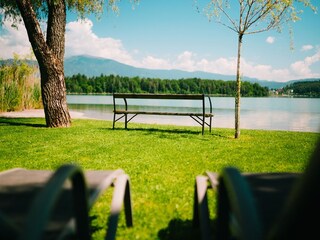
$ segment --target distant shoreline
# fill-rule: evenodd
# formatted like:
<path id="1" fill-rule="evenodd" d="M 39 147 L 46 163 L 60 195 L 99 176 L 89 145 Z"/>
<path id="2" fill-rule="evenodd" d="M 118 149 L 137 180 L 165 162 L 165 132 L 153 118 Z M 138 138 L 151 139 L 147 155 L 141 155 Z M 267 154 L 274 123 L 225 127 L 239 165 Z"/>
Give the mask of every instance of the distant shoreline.
<path id="1" fill-rule="evenodd" d="M 243 96 L 240 98 L 320 98 L 320 97 L 311 96 L 305 95 L 294 95 L 282 94 L 280 95 L 272 94 L 268 96 Z M 113 96 L 113 94 L 111 93 L 67 93 L 67 96 Z M 207 94 L 207 96 L 212 97 L 235 97 L 230 95 L 225 94 Z M 148 94 L 147 92 L 146 94 Z"/>

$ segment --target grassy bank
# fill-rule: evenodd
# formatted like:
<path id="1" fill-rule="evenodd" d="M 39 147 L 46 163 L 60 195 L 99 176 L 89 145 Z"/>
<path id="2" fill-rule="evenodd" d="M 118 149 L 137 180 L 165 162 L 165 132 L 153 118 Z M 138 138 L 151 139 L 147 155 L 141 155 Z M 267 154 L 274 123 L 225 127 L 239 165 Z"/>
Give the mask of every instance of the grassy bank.
<path id="1" fill-rule="evenodd" d="M 195 239 L 196 231 L 192 231 L 191 227 L 194 183 L 196 175 L 201 174 L 207 170 L 219 172 L 223 167 L 232 165 L 238 167 L 241 171 L 258 172 L 271 171 L 303 171 L 310 155 L 320 134 L 279 131 L 242 130 L 242 137 L 236 141 L 233 137 L 234 131 L 230 129 L 214 129 L 210 135 L 207 131 L 203 137 L 199 127 L 182 127 L 136 124 L 131 124 L 128 131 L 121 129 L 112 130 L 112 123 L 108 121 L 90 120 L 74 120 L 72 128 L 52 129 L 45 128 L 45 119 L 16 119 L 0 118 L 0 170 L 18 167 L 37 169 L 55 169 L 63 163 L 77 163 L 84 169 L 111 169 L 122 168 L 128 173 L 131 179 L 133 208 L 134 214 L 134 226 L 131 230 L 126 228 L 124 218 L 120 219 L 120 223 L 117 234 L 118 239 Z M 101 239 L 104 234 L 105 212 L 108 208 L 110 193 L 107 193 L 92 211 L 95 234 L 95 239 Z M 215 202 L 210 202 L 212 210 Z"/>

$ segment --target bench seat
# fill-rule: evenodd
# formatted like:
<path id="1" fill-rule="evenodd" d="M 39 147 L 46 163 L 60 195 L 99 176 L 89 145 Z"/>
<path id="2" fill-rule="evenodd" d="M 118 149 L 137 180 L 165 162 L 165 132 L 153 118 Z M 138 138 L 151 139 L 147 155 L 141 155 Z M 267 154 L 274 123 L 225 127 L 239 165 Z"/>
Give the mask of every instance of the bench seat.
<path id="1" fill-rule="evenodd" d="M 144 111 L 140 111 L 126 110 L 115 110 L 117 111 L 113 111 L 117 114 L 136 114 L 153 115 L 164 115 L 181 116 L 203 116 L 203 113 L 185 112 L 179 112 L 181 113 L 173 112 L 162 112 Z M 205 113 L 205 117 L 212 117 L 215 116 L 211 113 Z"/>

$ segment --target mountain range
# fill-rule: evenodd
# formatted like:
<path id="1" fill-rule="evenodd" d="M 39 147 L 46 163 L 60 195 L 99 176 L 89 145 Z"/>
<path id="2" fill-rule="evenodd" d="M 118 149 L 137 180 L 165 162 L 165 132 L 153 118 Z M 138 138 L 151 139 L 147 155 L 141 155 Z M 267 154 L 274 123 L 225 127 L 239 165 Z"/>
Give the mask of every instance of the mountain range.
<path id="1" fill-rule="evenodd" d="M 229 80 L 233 80 L 235 78 L 231 75 L 224 75 L 212 73 L 197 71 L 191 72 L 179 70 L 162 70 L 139 68 L 135 67 L 115 61 L 110 59 L 100 58 L 88 56 L 80 55 L 82 56 L 75 56 L 65 59 L 65 72 L 66 76 L 70 76 L 79 73 L 83 74 L 89 77 L 95 76 L 99 76 L 100 74 L 109 75 L 117 75 L 131 77 L 157 78 L 164 79 L 171 79 L 192 78 Z M 250 79 L 253 81 L 258 79 Z"/>
<path id="2" fill-rule="evenodd" d="M 70 57 L 65 59 L 65 76 L 71 76 L 77 74 L 83 74 L 89 77 L 104 75 L 116 75 L 130 77 L 152 78 L 167 79 L 171 79 L 196 78 L 212 80 L 224 80 L 224 81 L 237 79 L 235 75 L 225 75 L 200 71 L 196 71 L 192 72 L 179 70 L 162 70 L 139 68 L 135 67 L 115 61 L 114 60 L 84 55 Z M 253 83 L 257 83 L 270 89 L 278 89 L 283 87 L 294 82 L 301 81 L 311 81 L 317 79 L 305 79 L 293 80 L 285 82 L 281 82 L 262 80 L 248 77 L 244 76 L 241 80 L 246 81 Z"/>

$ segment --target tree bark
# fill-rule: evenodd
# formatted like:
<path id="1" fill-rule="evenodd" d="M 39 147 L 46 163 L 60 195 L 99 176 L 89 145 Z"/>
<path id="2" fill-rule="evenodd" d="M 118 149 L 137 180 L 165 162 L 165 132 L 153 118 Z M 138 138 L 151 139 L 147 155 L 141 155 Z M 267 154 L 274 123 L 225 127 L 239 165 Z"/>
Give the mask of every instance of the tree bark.
<path id="1" fill-rule="evenodd" d="M 47 127 L 69 127 L 71 124 L 71 119 L 68 108 L 66 98 L 66 89 L 64 75 L 64 55 L 65 37 L 66 15 L 66 6 L 64 0 L 47 0 L 48 10 L 47 35 L 47 41 L 44 37 L 34 10 L 30 0 L 16 0 L 19 9 L 27 31 L 29 40 L 31 44 L 39 65 L 41 80 L 41 86 L 42 98 L 46 122 Z"/>
<path id="2" fill-rule="evenodd" d="M 239 33 L 238 40 L 238 45 L 237 64 L 236 85 L 235 107 L 235 138 L 239 138 L 240 136 L 240 107 L 241 89 L 241 80 L 240 69 L 241 51 L 243 34 Z"/>

